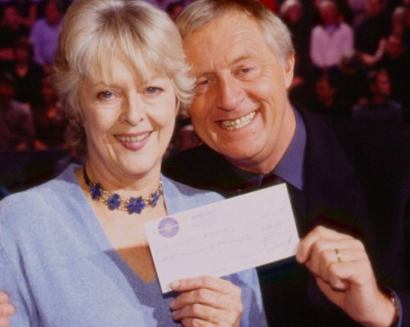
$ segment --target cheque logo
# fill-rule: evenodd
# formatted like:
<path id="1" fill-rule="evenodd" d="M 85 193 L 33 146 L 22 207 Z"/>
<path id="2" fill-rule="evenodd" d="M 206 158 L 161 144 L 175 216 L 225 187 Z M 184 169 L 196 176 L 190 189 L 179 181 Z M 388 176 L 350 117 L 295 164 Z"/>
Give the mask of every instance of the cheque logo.
<path id="1" fill-rule="evenodd" d="M 179 230 L 179 226 L 178 222 L 175 218 L 169 217 L 165 217 L 159 222 L 158 226 L 158 230 L 161 235 L 166 238 L 170 238 L 175 236 L 178 232 Z"/>

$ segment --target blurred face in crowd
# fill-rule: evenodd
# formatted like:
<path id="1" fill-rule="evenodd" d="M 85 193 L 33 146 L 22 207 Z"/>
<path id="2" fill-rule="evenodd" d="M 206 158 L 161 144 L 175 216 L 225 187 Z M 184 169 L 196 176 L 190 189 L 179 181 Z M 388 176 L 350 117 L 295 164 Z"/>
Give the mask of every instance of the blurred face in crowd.
<path id="1" fill-rule="evenodd" d="M 12 84 L 5 81 L 0 81 L 0 101 L 4 102 L 8 102 L 12 100 L 15 95 L 15 90 L 13 85 Z"/>
<path id="2" fill-rule="evenodd" d="M 336 90 L 329 84 L 328 80 L 324 79 L 319 79 L 316 84 L 316 93 L 319 101 L 326 104 L 332 101 L 334 97 Z"/>
<path id="3" fill-rule="evenodd" d="M 386 97 L 390 95 L 391 93 L 391 86 L 390 79 L 387 73 L 382 72 L 377 75 L 375 82 L 371 87 L 372 91 L 374 94 Z"/>
<path id="4" fill-rule="evenodd" d="M 45 9 L 45 18 L 50 25 L 54 25 L 58 24 L 61 18 L 62 18 L 62 14 L 59 9 L 57 5 L 51 2 L 52 3 L 48 3 Z"/>
<path id="5" fill-rule="evenodd" d="M 58 99 L 56 93 L 49 80 L 47 79 L 49 78 L 45 78 L 42 80 L 41 87 L 41 94 L 43 101 L 47 104 L 52 104 L 56 103 Z"/>
<path id="6" fill-rule="evenodd" d="M 287 10 L 286 15 L 286 20 L 290 23 L 295 23 L 299 21 L 302 17 L 302 8 L 300 7 L 301 6 L 296 4 L 294 5 L 293 5 Z"/>
<path id="7" fill-rule="evenodd" d="M 4 11 L 3 23 L 7 26 L 13 29 L 18 27 L 20 23 L 20 16 L 16 8 L 12 6 L 8 6 L 10 7 L 6 7 Z"/>
<path id="8" fill-rule="evenodd" d="M 16 61 L 21 63 L 24 62 L 28 62 L 30 58 L 30 51 L 28 48 L 22 47 L 18 47 L 16 48 L 15 49 L 15 57 Z"/>
<path id="9" fill-rule="evenodd" d="M 196 94 L 190 109 L 191 118 L 196 131 L 200 138 L 213 149 L 222 154 L 239 168 L 257 172 L 273 170 L 272 164 L 282 156 L 288 145 L 288 139 L 293 136 L 295 124 L 293 112 L 287 98 L 287 89 L 292 81 L 294 59 L 292 55 L 285 63 L 281 63 L 271 47 L 267 44 L 260 26 L 253 20 L 240 13 L 228 13 L 198 30 L 185 40 L 184 46 L 188 61 L 192 66 L 191 74 L 196 78 Z"/>
<path id="10" fill-rule="evenodd" d="M 335 3 L 328 1 L 324 1 L 319 7 L 321 19 L 325 25 L 330 25 L 334 24 L 338 22 L 338 11 L 336 6 Z"/>
<path id="11" fill-rule="evenodd" d="M 177 111 L 175 91 L 169 78 L 155 77 L 148 81 L 141 81 L 137 76 L 135 69 L 123 55 L 119 54 L 111 61 L 110 81 L 106 82 L 100 74 L 96 74 L 95 79 L 85 79 L 80 90 L 80 100 L 84 118 L 84 127 L 87 137 L 87 160 L 96 166 L 111 172 L 116 172 L 116 176 L 126 177 L 127 176 L 142 177 L 152 173 L 159 174 L 162 157 L 170 141 L 173 132 Z"/>
<path id="12" fill-rule="evenodd" d="M 403 41 L 401 38 L 394 35 L 392 35 L 387 39 L 386 50 L 387 52 L 391 58 L 396 58 L 398 57 L 404 52 L 404 48 Z"/>
<path id="13" fill-rule="evenodd" d="M 383 4 L 381 0 L 367 0 L 365 5 L 365 9 L 368 16 L 373 17 L 379 15 L 383 10 L 384 9 Z"/>

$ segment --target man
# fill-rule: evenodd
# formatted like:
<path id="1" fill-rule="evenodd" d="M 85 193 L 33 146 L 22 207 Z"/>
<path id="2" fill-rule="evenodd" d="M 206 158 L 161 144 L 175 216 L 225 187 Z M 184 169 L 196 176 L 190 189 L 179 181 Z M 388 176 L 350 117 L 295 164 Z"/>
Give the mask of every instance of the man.
<path id="1" fill-rule="evenodd" d="M 299 233 L 302 240 L 296 257 L 289 260 L 259 268 L 265 309 L 271 326 L 390 326 L 394 324 L 409 325 L 409 276 L 409 233 L 410 150 L 408 130 L 404 133 L 395 126 L 380 126 L 359 121 L 347 124 L 294 109 L 287 98 L 287 89 L 291 83 L 293 75 L 294 56 L 288 30 L 276 17 L 252 0 L 198 0 L 185 9 L 177 21 L 183 40 L 188 61 L 192 66 L 191 75 L 196 78 L 196 93 L 189 113 L 196 131 L 206 145 L 189 150 L 166 161 L 165 173 L 183 182 L 199 187 L 216 190 L 227 196 L 232 196 L 274 184 L 278 177 L 285 181 L 288 187 Z M 401 313 L 391 300 L 388 288 L 395 289 L 402 306 Z"/>
<path id="2" fill-rule="evenodd" d="M 398 34 L 390 34 L 386 41 L 386 45 L 385 50 L 382 56 L 375 66 L 377 68 L 382 68 L 386 69 L 390 77 L 391 85 L 391 98 L 396 101 L 402 104 L 404 109 L 408 111 L 410 110 L 410 94 L 408 91 L 408 86 L 410 82 L 410 77 L 406 74 L 402 73 L 410 71 L 410 53 L 406 50 L 403 38 L 403 36 Z M 410 15 L 410 8 L 409 13 Z"/>
<path id="3" fill-rule="evenodd" d="M 325 0 L 318 5 L 321 23 L 312 29 L 310 41 L 310 57 L 312 62 L 319 74 L 325 72 L 330 72 L 336 69 L 342 56 L 352 51 L 353 47 L 354 34 L 351 26 L 340 20 L 340 16 L 336 2 Z"/>
<path id="4" fill-rule="evenodd" d="M 352 110 L 352 116 L 356 119 L 377 120 L 381 120 L 402 123 L 404 120 L 404 112 L 401 104 L 395 101 L 390 98 L 391 92 L 391 86 L 389 74 L 386 69 L 378 69 L 370 72 L 368 78 L 368 84 L 371 94 L 369 99 L 364 103 L 360 103 L 354 106 Z"/>
<path id="5" fill-rule="evenodd" d="M 33 25 L 30 36 L 32 42 L 34 47 L 34 61 L 43 67 L 45 73 L 49 73 L 53 62 L 58 43 L 58 39 L 61 27 L 64 10 L 63 4 L 58 0 L 49 0 L 45 6 L 45 17 L 39 20 Z"/>
<path id="6" fill-rule="evenodd" d="M 365 16 L 361 22 L 355 27 L 355 49 L 361 53 L 369 55 L 374 55 L 379 49 L 381 40 L 387 37 L 390 29 L 390 19 L 386 11 L 386 0 L 366 0 L 365 5 Z"/>
<path id="7" fill-rule="evenodd" d="M 318 78 L 315 84 L 315 95 L 311 104 L 307 105 L 307 108 L 312 110 L 314 112 L 320 113 L 337 117 L 348 118 L 351 116 L 351 111 L 347 103 L 340 96 L 336 84 L 335 77 L 325 74 Z"/>
<path id="8" fill-rule="evenodd" d="M 2 23 L 0 27 L 0 60 L 4 61 L 13 60 L 15 56 L 13 50 L 14 44 L 21 38 L 29 36 L 30 29 L 22 23 L 22 18 L 15 4 L 11 3 L 6 5 L 3 11 Z"/>
<path id="9" fill-rule="evenodd" d="M 394 323 L 404 325 L 410 321 L 408 308 L 409 294 L 403 287 L 410 257 L 407 252 L 409 239 L 404 237 L 404 230 L 409 228 L 409 220 L 404 221 L 403 213 L 409 215 L 410 165 L 409 140 L 396 135 L 396 127 L 380 131 L 372 125 L 363 124 L 351 126 L 340 125 L 329 118 L 325 120 L 292 108 L 287 98 L 287 89 L 293 78 L 293 53 L 288 30 L 274 15 L 252 0 L 197 0 L 179 16 L 178 23 L 184 40 L 187 58 L 192 66 L 192 74 L 196 79 L 196 94 L 190 112 L 193 124 L 199 136 L 207 144 L 190 150 L 166 162 L 166 173 L 180 180 L 199 186 L 217 190 L 229 196 L 274 184 L 278 176 L 287 182 L 299 232 L 303 238 L 296 258 L 259 268 L 265 308 L 271 326 L 359 326 L 390 326 Z M 379 139 L 380 148 L 364 153 L 367 137 L 376 142 L 372 135 Z M 399 313 L 390 294 L 385 286 L 395 290 L 403 309 Z M 361 242 L 346 234 L 346 231 L 366 241 L 374 272 Z M 321 227 L 315 227 L 322 223 L 339 231 Z M 400 162 L 393 165 L 388 154 Z M 386 155 L 380 161 L 380 153 Z"/>
<path id="10" fill-rule="evenodd" d="M 35 135 L 35 129 L 33 116 L 28 106 L 15 100 L 16 88 L 14 77 L 7 73 L 2 73 L 0 76 L 0 150 L 24 150 L 31 147 L 34 141 Z"/>

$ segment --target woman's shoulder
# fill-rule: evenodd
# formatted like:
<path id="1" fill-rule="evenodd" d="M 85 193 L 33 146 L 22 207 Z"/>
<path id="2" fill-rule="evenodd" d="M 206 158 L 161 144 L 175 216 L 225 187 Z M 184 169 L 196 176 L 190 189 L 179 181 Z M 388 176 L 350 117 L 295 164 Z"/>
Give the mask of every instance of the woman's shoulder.
<path id="1" fill-rule="evenodd" d="M 45 216 L 44 213 L 50 210 L 58 210 L 57 208 L 67 199 L 68 195 L 72 196 L 74 188 L 78 188 L 74 173 L 75 166 L 70 166 L 59 176 L 45 183 L 27 190 L 9 195 L 0 201 L 0 222 L 9 221 L 14 221 L 18 222 L 30 220 L 39 216 Z"/>

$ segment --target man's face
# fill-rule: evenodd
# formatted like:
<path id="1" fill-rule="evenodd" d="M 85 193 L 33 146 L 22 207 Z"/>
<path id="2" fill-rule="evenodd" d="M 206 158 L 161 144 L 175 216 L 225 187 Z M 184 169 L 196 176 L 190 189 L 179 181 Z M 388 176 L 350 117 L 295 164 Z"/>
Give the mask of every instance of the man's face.
<path id="1" fill-rule="evenodd" d="M 6 7 L 5 11 L 4 12 L 4 23 L 6 26 L 15 27 L 19 25 L 20 19 L 19 15 L 17 11 L 14 7 Z"/>
<path id="2" fill-rule="evenodd" d="M 333 3 L 327 3 L 321 7 L 320 10 L 320 15 L 322 20 L 325 25 L 330 25 L 335 24 L 338 20 L 338 13 L 336 5 Z"/>
<path id="3" fill-rule="evenodd" d="M 330 83 L 326 80 L 321 79 L 317 81 L 316 86 L 316 93 L 319 100 L 319 101 L 324 103 L 334 98 L 335 93 L 335 89 L 328 84 Z"/>
<path id="4" fill-rule="evenodd" d="M 15 95 L 15 90 L 11 83 L 4 82 L 0 82 L 0 100 L 3 101 L 11 101 Z"/>
<path id="5" fill-rule="evenodd" d="M 60 20 L 62 16 L 62 14 L 59 10 L 57 6 L 53 3 L 48 3 L 45 10 L 45 17 L 47 21 L 50 25 L 56 25 Z"/>
<path id="6" fill-rule="evenodd" d="M 383 73 L 380 73 L 377 77 L 375 84 L 372 87 L 373 92 L 378 95 L 386 97 L 390 96 L 391 92 L 391 88 L 390 79 L 388 75 Z"/>
<path id="7" fill-rule="evenodd" d="M 393 58 L 397 58 L 404 52 L 404 48 L 402 40 L 400 38 L 393 35 L 389 37 L 386 46 L 386 50 L 390 57 Z"/>
<path id="8" fill-rule="evenodd" d="M 185 42 L 184 47 L 189 62 L 193 67 L 190 73 L 196 77 L 196 94 L 190 110 L 192 121 L 196 131 L 202 140 L 237 166 L 250 171 L 266 173 L 274 168 L 286 150 L 293 136 L 295 127 L 295 118 L 287 97 L 287 88 L 292 81 L 294 59 L 292 55 L 285 63 L 280 63 L 277 57 L 265 41 L 262 31 L 257 23 L 243 15 L 229 13 L 192 34 Z"/>
<path id="9" fill-rule="evenodd" d="M 383 5 L 381 1 L 382 0 L 367 0 L 365 6 L 365 8 L 367 13 L 370 17 L 374 17 L 378 15 L 383 9 Z"/>

